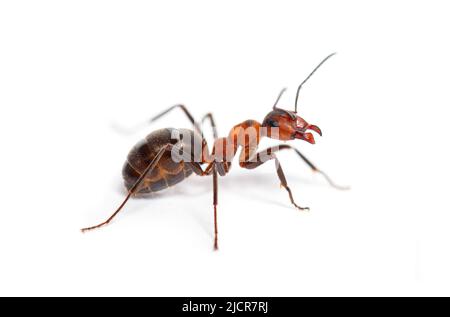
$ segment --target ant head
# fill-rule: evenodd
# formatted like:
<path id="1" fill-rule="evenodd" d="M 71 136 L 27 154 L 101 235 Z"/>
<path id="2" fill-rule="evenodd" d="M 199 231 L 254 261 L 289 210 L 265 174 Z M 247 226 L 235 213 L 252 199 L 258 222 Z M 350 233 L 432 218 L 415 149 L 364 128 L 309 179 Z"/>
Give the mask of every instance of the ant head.
<path id="1" fill-rule="evenodd" d="M 274 110 L 267 114 L 263 121 L 262 126 L 266 128 L 266 136 L 272 138 L 280 140 L 288 140 L 301 139 L 313 144 L 315 143 L 314 135 L 307 130 L 310 130 L 322 135 L 322 133 L 319 127 L 315 125 L 311 125 L 293 111 L 289 111 L 279 108 L 275 108 Z"/>
<path id="2" fill-rule="evenodd" d="M 267 114 L 263 121 L 262 126 L 267 129 L 265 135 L 268 137 L 280 140 L 288 140 L 301 139 L 313 144 L 315 143 L 314 135 L 306 130 L 311 130 L 322 136 L 320 128 L 315 125 L 311 125 L 304 120 L 304 119 L 297 115 L 297 104 L 300 90 L 302 86 L 315 72 L 325 61 L 335 54 L 335 53 L 329 55 L 324 59 L 319 64 L 298 87 L 295 102 L 295 111 L 290 111 L 275 107 L 286 89 L 282 89 L 277 98 L 272 111 Z"/>

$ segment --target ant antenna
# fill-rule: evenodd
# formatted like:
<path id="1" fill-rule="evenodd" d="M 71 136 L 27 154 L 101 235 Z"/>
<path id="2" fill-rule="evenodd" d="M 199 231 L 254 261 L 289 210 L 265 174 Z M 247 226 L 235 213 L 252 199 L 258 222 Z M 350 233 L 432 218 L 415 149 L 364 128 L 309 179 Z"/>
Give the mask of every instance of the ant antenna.
<path id="1" fill-rule="evenodd" d="M 283 88 L 280 92 L 273 106 L 273 110 L 275 110 L 277 107 L 276 106 L 278 103 L 281 97 L 286 90 L 286 88 Z"/>
<path id="2" fill-rule="evenodd" d="M 297 90 L 295 102 L 295 113 L 297 113 L 297 104 L 300 90 L 302 86 L 316 71 L 321 65 L 331 57 L 337 53 L 333 53 L 329 55 L 318 64 L 315 68 L 307 77 L 299 86 Z"/>

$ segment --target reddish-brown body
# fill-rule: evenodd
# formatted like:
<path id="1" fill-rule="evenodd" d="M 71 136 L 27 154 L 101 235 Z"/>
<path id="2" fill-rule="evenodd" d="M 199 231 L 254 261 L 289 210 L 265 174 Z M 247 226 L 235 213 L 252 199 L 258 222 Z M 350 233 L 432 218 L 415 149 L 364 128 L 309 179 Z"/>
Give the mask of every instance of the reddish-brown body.
<path id="1" fill-rule="evenodd" d="M 181 143 L 183 150 L 197 157 L 203 157 L 199 164 L 210 163 L 216 161 L 218 173 L 222 176 L 229 172 L 231 166 L 231 162 L 239 148 L 242 147 L 242 149 L 239 161 L 241 167 L 245 167 L 246 163 L 249 159 L 257 150 L 260 138 L 261 124 L 254 120 L 247 120 L 232 128 L 228 136 L 224 138 L 219 138 L 215 140 L 211 156 L 209 156 L 207 146 L 201 135 L 195 131 L 187 129 L 179 129 L 167 128 L 154 131 L 136 144 L 130 151 L 124 164 L 122 171 L 125 187 L 130 190 L 149 165 L 155 158 L 161 149 L 168 144 L 176 145 Z M 183 161 L 175 162 L 171 156 L 171 152 L 165 152 L 151 172 L 145 176 L 139 189 L 133 195 L 144 194 L 159 191 L 175 185 L 190 176 L 193 172 L 191 165 Z M 173 136 L 182 134 L 190 136 L 188 143 Z M 194 142 L 204 145 L 199 149 L 196 149 L 193 145 Z M 196 153 L 191 151 L 200 151 Z"/>
<path id="2" fill-rule="evenodd" d="M 213 129 L 214 145 L 210 153 L 200 125 L 183 105 L 174 105 L 152 119 L 154 121 L 176 108 L 181 109 L 192 123 L 194 130 L 166 128 L 155 131 L 139 142 L 131 149 L 122 170 L 125 185 L 129 194 L 115 212 L 105 221 L 95 226 L 84 228 L 82 231 L 98 228 L 109 223 L 122 208 L 131 196 L 163 190 L 182 181 L 194 173 L 200 176 L 213 176 L 214 236 L 214 248 L 217 249 L 217 231 L 218 175 L 225 176 L 230 170 L 232 161 L 240 147 L 239 166 L 248 169 L 254 169 L 269 161 L 275 161 L 277 175 L 283 188 L 288 192 L 291 203 L 300 210 L 309 209 L 296 204 L 282 168 L 275 153 L 281 150 L 288 149 L 295 151 L 300 158 L 315 172 L 321 173 L 333 187 L 342 188 L 334 184 L 328 176 L 320 170 L 297 149 L 289 145 L 285 144 L 274 146 L 258 152 L 258 146 L 261 138 L 265 137 L 285 141 L 299 139 L 314 145 L 315 140 L 310 130 L 322 135 L 322 131 L 317 126 L 307 123 L 304 119 L 297 115 L 297 103 L 299 91 L 302 86 L 311 76 L 333 53 L 321 62 L 305 80 L 298 86 L 294 112 L 275 107 L 285 89 L 281 91 L 272 109 L 260 124 L 257 120 L 247 120 L 234 126 L 226 137 L 218 138 L 214 119 L 211 113 L 206 114 L 202 120 L 209 119 Z"/>

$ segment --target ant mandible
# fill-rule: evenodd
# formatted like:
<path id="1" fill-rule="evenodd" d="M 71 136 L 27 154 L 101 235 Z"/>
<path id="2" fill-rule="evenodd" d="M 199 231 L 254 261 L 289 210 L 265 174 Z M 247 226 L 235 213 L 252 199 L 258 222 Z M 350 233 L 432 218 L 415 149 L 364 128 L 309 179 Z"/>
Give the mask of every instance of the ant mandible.
<path id="1" fill-rule="evenodd" d="M 298 87 L 295 102 L 295 111 L 289 111 L 276 107 L 286 88 L 282 89 L 274 103 L 272 111 L 267 114 L 262 123 L 255 120 L 247 120 L 233 127 L 227 137 L 218 139 L 215 121 L 211 113 L 207 113 L 201 121 L 209 120 L 213 132 L 214 146 L 210 153 L 200 125 L 194 118 L 184 105 L 174 105 L 153 118 L 151 122 L 155 121 L 176 108 L 181 109 L 192 123 L 194 130 L 165 128 L 157 130 L 151 133 L 132 148 L 123 167 L 122 173 L 128 194 L 115 212 L 105 221 L 97 225 L 81 229 L 83 232 L 101 227 L 109 223 L 121 210 L 131 196 L 159 191 L 175 185 L 194 173 L 200 176 L 213 176 L 214 237 L 214 249 L 218 249 L 217 205 L 218 201 L 218 175 L 225 176 L 231 168 L 231 163 L 239 148 L 242 147 L 239 158 L 240 168 L 253 169 L 272 159 L 276 164 L 276 171 L 282 186 L 288 193 L 291 203 L 300 210 L 306 210 L 310 208 L 300 206 L 295 203 L 292 192 L 287 183 L 285 175 L 275 153 L 280 150 L 289 149 L 294 150 L 303 161 L 315 172 L 322 174 L 331 186 L 340 189 L 346 188 L 336 185 L 324 172 L 319 169 L 296 148 L 287 144 L 270 147 L 258 153 L 258 145 L 262 137 L 267 137 L 284 141 L 299 139 L 315 144 L 314 135 L 306 130 L 311 130 L 322 136 L 322 132 L 318 126 L 307 123 L 304 119 L 297 115 L 297 105 L 300 90 L 304 84 L 326 60 L 335 54 L 335 52 L 323 59 Z M 203 164 L 207 164 L 203 170 Z"/>

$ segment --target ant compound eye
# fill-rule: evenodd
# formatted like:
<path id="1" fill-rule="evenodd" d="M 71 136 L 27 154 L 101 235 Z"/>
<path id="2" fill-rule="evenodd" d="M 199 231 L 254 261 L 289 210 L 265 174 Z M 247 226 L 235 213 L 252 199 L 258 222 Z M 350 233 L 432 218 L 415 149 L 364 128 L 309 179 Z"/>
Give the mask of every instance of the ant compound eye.
<path id="1" fill-rule="evenodd" d="M 269 120 L 268 123 L 269 126 L 274 127 L 279 127 L 279 123 L 277 121 L 273 120 Z"/>

